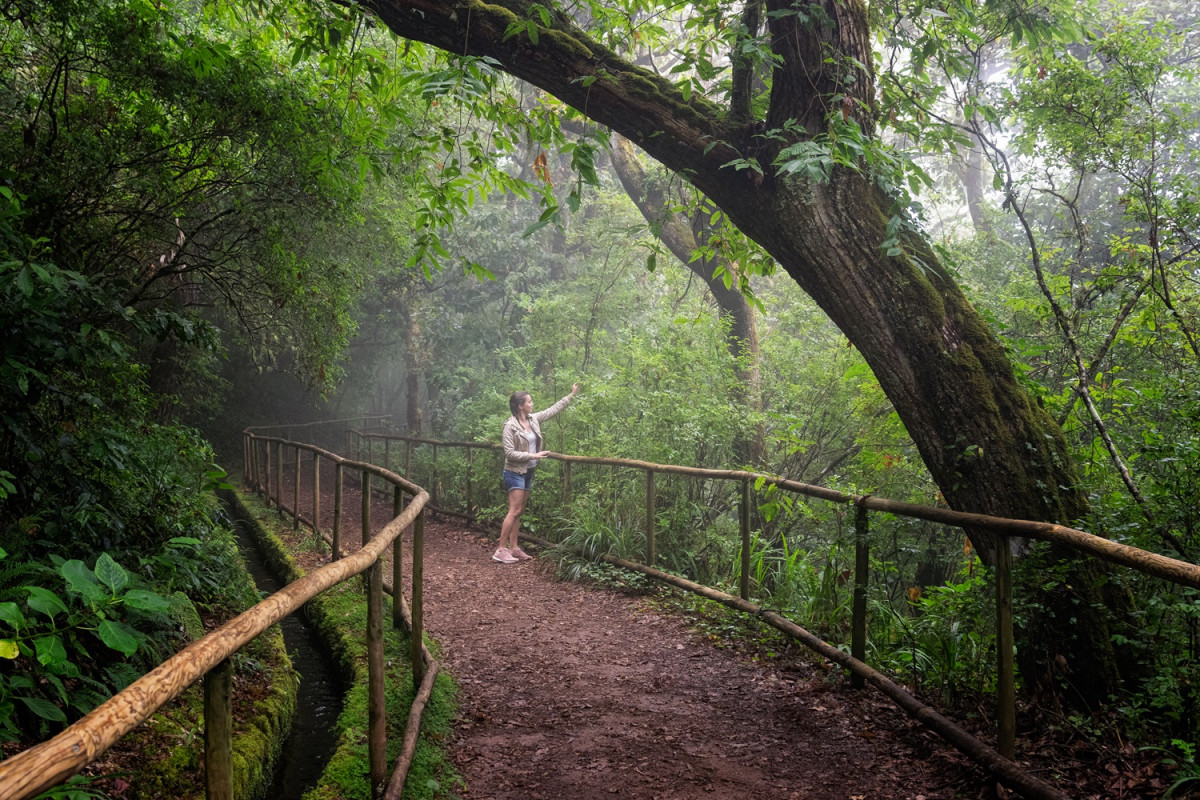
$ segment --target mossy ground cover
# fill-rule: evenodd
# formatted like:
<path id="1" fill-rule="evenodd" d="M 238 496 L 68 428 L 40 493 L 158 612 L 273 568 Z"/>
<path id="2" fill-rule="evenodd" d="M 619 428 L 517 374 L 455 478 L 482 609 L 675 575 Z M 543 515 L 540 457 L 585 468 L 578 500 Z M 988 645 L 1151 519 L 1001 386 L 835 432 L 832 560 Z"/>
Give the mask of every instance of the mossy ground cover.
<path id="1" fill-rule="evenodd" d="M 335 731 L 340 743 L 317 786 L 305 794 L 305 800 L 369 800 L 369 762 L 367 740 L 368 710 L 366 643 L 366 599 L 359 578 L 345 582 L 305 605 L 304 614 L 328 649 L 349 690 Z M 438 675 L 432 695 L 422 715 L 421 734 L 402 797 L 422 800 L 454 797 L 461 780 L 448 759 L 446 746 L 450 738 L 455 711 L 455 686 L 447 673 Z M 296 580 L 305 568 L 327 557 L 309 529 L 293 530 L 291 519 L 281 517 L 256 496 L 242 493 L 238 497 L 247 518 L 255 523 L 253 532 L 269 564 L 283 580 Z M 398 754 L 414 694 L 407 636 L 385 624 L 386 697 L 389 770 Z M 437 643 L 427 639 L 427 645 L 437 658 Z M 390 620 L 390 614 L 385 602 L 385 618 Z"/>

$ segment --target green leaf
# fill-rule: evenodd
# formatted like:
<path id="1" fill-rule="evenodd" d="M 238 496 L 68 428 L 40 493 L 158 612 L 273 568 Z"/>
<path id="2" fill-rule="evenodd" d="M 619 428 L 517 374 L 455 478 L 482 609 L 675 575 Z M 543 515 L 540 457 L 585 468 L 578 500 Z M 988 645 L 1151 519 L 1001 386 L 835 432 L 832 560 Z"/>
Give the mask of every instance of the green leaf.
<path id="1" fill-rule="evenodd" d="M 58 570 L 66 581 L 68 590 L 80 595 L 89 603 L 97 603 L 102 601 L 106 598 L 107 594 L 97 582 L 95 574 L 81 560 L 73 559 L 63 563 Z"/>
<path id="2" fill-rule="evenodd" d="M 60 613 L 66 613 L 68 609 L 61 599 L 53 592 L 42 587 L 34 586 L 24 586 L 23 589 L 29 593 L 28 607 L 31 609 L 52 618 Z"/>
<path id="3" fill-rule="evenodd" d="M 130 607 L 152 612 L 165 612 L 170 609 L 170 605 L 162 596 L 150 591 L 139 589 L 133 589 L 124 594 L 124 602 Z"/>
<path id="4" fill-rule="evenodd" d="M 64 645 L 58 636 L 43 636 L 34 640 L 34 644 L 37 660 L 45 666 L 53 666 L 67 662 L 68 658 Z"/>
<path id="5" fill-rule="evenodd" d="M 106 619 L 97 627 L 97 632 L 101 640 L 109 647 L 122 653 L 128 657 L 137 651 L 138 645 L 133 629 L 123 623 Z"/>
<path id="6" fill-rule="evenodd" d="M 14 640 L 0 639 L 0 658 L 13 659 L 17 658 L 20 652 L 17 644 Z"/>
<path id="7" fill-rule="evenodd" d="M 34 288 L 32 282 L 30 269 L 26 266 L 18 273 L 16 282 L 18 290 L 27 297 L 33 296 Z"/>
<path id="8" fill-rule="evenodd" d="M 128 573 L 105 552 L 97 560 L 95 572 L 100 581 L 110 588 L 113 594 L 119 593 L 128 583 Z"/>
<path id="9" fill-rule="evenodd" d="M 12 602 L 2 602 L 0 605 L 0 620 L 9 624 L 15 631 L 19 631 L 28 623 L 16 604 Z"/>
<path id="10" fill-rule="evenodd" d="M 44 719 L 55 722 L 66 722 L 67 718 L 63 711 L 53 704 L 41 698 L 27 697 L 20 697 L 16 699 L 20 699 L 34 714 Z"/>

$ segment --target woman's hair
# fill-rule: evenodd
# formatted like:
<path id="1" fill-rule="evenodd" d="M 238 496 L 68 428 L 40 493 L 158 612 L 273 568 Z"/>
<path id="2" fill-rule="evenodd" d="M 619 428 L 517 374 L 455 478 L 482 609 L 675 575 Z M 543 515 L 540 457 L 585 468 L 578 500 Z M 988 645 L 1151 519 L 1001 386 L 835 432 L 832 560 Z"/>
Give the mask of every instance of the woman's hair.
<path id="1" fill-rule="evenodd" d="M 519 409 L 526 399 L 531 396 L 529 392 L 519 391 L 513 393 L 510 397 L 509 402 L 512 415 L 516 416 Z"/>

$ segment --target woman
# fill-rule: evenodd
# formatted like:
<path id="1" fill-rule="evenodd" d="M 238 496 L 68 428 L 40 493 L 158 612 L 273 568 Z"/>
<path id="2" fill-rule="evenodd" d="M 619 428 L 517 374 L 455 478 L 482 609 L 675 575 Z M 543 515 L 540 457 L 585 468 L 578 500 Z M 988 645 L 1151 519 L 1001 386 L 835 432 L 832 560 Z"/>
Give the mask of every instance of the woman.
<path id="1" fill-rule="evenodd" d="M 547 456 L 549 451 L 542 450 L 543 442 L 539 424 L 552 417 L 566 407 L 579 390 L 577 382 L 569 394 L 548 409 L 533 414 L 532 396 L 527 392 L 516 392 L 509 397 L 511 416 L 503 425 L 502 438 L 505 457 L 503 481 L 508 493 L 509 510 L 502 524 L 499 545 L 493 556 L 494 561 L 509 564 L 532 558 L 518 546 L 518 533 L 521 517 L 531 489 L 538 460 Z"/>

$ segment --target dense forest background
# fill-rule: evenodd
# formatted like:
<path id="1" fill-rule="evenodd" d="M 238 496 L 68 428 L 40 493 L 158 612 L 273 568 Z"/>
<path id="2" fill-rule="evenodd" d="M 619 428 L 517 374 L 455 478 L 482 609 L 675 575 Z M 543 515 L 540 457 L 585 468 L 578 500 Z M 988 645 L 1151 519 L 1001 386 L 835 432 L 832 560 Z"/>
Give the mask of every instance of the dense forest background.
<path id="1" fill-rule="evenodd" d="M 513 390 L 530 390 L 539 409 L 582 383 L 576 406 L 549 431 L 551 450 L 716 468 L 748 467 L 802 481 L 925 504 L 947 502 L 870 366 L 817 305 L 706 196 L 557 100 L 504 74 L 489 58 L 454 56 L 395 36 L 352 4 L 8 2 L 0 35 L 0 379 L 0 737 L 31 743 L 63 727 L 177 645 L 179 608 L 226 604 L 221 556 L 234 546 L 211 494 L 237 466 L 242 427 L 384 413 L 394 428 L 454 439 L 496 440 Z M 1001 342 L 1020 384 L 1061 427 L 1088 510 L 1076 527 L 1192 562 L 1200 555 L 1200 342 L 1197 12 L 1188 2 L 871 4 L 878 131 L 869 138 L 835 108 L 826 133 L 787 149 L 773 167 L 818 185 L 840 169 L 864 169 L 896 198 L 894 254 L 902 228 L 923 237 Z M 870 661 L 950 704 L 971 708 L 993 688 L 995 655 L 988 569 L 962 532 L 915 520 L 887 519 L 876 524 Z M 1110 636 L 1131 663 L 1119 689 L 1097 701 L 1071 663 L 1023 680 L 1050 724 L 1157 747 L 1196 769 L 1199 605 L 1193 591 L 1117 573 L 1103 580 L 1130 604 Z M 836 509 L 770 496 L 755 511 L 754 587 L 758 595 L 833 641 L 847 640 L 852 526 Z M 642 3 L 588 4 L 571 10 L 578 22 L 691 93 L 737 98 L 739 57 L 770 65 L 770 54 L 734 38 L 758 4 L 702 3 L 664 10 Z M 666 568 L 718 586 L 736 582 L 736 499 L 684 481 L 659 489 Z M 640 553 L 638 487 L 594 480 L 571 515 L 533 508 L 533 526 L 622 556 Z M 1069 593 L 1025 591 L 1016 622 L 1032 632 L 1046 616 L 1075 623 Z M 1041 588 L 1071 581 L 1069 569 L 1027 557 L 1021 584 Z M 956 457 L 970 462 L 980 445 L 964 440 Z M 758 168 L 749 158 L 727 164 L 731 175 Z M 538 18 L 512 23 L 525 36 Z"/>

